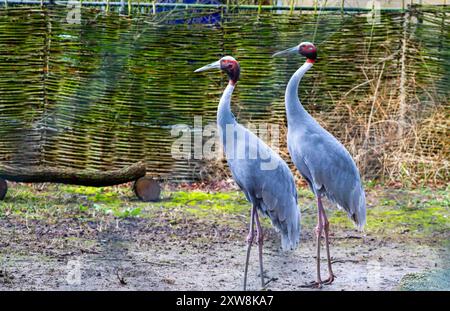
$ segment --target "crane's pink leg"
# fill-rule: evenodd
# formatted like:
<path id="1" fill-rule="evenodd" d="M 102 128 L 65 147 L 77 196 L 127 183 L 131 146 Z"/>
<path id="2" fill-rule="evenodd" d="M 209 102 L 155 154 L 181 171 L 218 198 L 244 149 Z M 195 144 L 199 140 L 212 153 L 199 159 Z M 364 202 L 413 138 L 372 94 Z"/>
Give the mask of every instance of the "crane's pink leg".
<path id="1" fill-rule="evenodd" d="M 324 280 L 322 284 L 330 285 L 334 281 L 335 275 L 333 274 L 332 267 L 330 252 L 329 245 L 329 222 L 327 218 L 326 213 L 322 205 L 321 199 L 319 197 L 318 202 L 319 206 L 320 204 L 320 208 L 322 211 L 322 219 L 324 226 L 325 242 L 327 255 L 328 269 L 329 275 L 328 279 Z"/>
<path id="2" fill-rule="evenodd" d="M 257 211 L 255 211 L 255 216 L 257 232 L 257 237 L 259 253 L 260 272 L 261 278 L 261 285 L 263 289 L 265 286 L 264 276 L 263 261 L 263 232 Z"/>
<path id="3" fill-rule="evenodd" d="M 302 286 L 300 287 L 317 288 L 319 289 L 322 288 L 322 283 L 320 269 L 320 255 L 321 237 L 323 229 L 323 219 L 320 198 L 318 198 L 318 213 L 317 217 L 318 219 L 318 223 L 315 229 L 316 237 L 317 252 L 316 257 L 316 269 L 317 273 L 316 280 L 308 284 Z"/>
<path id="4" fill-rule="evenodd" d="M 247 282 L 248 266 L 249 262 L 250 252 L 254 237 L 254 222 L 256 210 L 256 205 L 253 205 L 251 211 L 250 226 L 249 233 L 246 240 L 248 245 L 247 247 L 247 251 L 245 267 L 244 278 L 244 291 L 246 290 Z"/>

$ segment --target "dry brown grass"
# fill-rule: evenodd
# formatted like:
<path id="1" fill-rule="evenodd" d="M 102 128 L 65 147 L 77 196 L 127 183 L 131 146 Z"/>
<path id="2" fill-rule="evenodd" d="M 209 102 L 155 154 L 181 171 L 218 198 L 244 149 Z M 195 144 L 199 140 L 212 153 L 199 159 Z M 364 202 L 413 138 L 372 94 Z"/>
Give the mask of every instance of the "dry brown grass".
<path id="1" fill-rule="evenodd" d="M 378 179 L 384 182 L 404 186 L 417 186 L 426 184 L 439 185 L 448 182 L 449 161 L 448 138 L 449 119 L 445 106 L 429 103 L 425 103 L 415 98 L 407 98 L 407 110 L 405 116 L 400 116 L 400 100 L 397 86 L 399 81 L 393 80 L 386 83 L 378 89 L 376 99 L 373 94 L 367 96 L 356 105 L 351 106 L 345 103 L 345 99 L 335 105 L 334 110 L 328 115 L 326 120 L 318 120 L 321 124 L 337 137 L 347 148 L 354 158 L 362 174 L 365 179 Z"/>

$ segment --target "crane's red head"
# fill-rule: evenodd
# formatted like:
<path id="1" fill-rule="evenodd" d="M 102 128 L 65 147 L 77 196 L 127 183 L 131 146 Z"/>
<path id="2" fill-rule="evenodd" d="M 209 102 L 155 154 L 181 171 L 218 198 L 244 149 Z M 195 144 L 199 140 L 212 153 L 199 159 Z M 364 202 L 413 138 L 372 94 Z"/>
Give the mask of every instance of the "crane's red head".
<path id="1" fill-rule="evenodd" d="M 219 69 L 227 73 L 228 77 L 229 77 L 230 81 L 233 85 L 236 84 L 239 78 L 240 72 L 240 67 L 238 62 L 233 57 L 229 56 L 226 56 L 215 62 L 207 65 L 196 70 L 193 72 L 199 72 L 212 69 Z"/>
<path id="2" fill-rule="evenodd" d="M 273 54 L 273 57 L 290 54 L 295 54 L 299 53 L 307 58 L 307 62 L 313 63 L 316 61 L 317 57 L 317 50 L 313 43 L 307 42 L 303 42 L 296 46 Z"/>
<path id="3" fill-rule="evenodd" d="M 240 66 L 239 64 L 233 57 L 229 56 L 224 56 L 220 61 L 220 69 L 225 72 L 226 72 L 230 80 L 233 84 L 236 84 L 239 78 L 240 72 Z"/>
<path id="4" fill-rule="evenodd" d="M 314 63 L 316 61 L 317 57 L 317 50 L 313 43 L 307 42 L 302 42 L 298 47 L 298 51 L 299 53 L 307 58 L 307 61 Z"/>

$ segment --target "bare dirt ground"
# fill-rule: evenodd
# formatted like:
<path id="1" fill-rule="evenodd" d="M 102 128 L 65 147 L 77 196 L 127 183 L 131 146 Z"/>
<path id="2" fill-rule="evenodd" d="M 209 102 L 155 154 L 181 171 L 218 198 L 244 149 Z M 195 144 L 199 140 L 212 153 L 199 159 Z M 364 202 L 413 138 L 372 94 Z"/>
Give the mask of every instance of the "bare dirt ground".
<path id="1" fill-rule="evenodd" d="M 241 290 L 246 247 L 245 240 L 247 224 L 246 213 L 236 212 L 227 219 L 218 221 L 205 216 L 178 213 L 178 209 L 190 204 L 185 202 L 174 208 L 162 207 L 158 204 L 140 203 L 131 200 L 130 205 L 144 207 L 139 217 L 119 217 L 105 216 L 98 211 L 96 216 L 67 207 L 85 201 L 86 195 L 77 193 L 67 197 L 55 195 L 57 201 L 68 208 L 58 214 L 45 214 L 40 217 L 28 217 L 29 213 L 17 215 L 9 205 L 2 205 L 3 213 L 0 219 L 0 290 Z M 426 238 L 408 237 L 408 230 L 399 238 L 387 234 L 381 235 L 370 229 L 363 235 L 352 229 L 334 226 L 332 241 L 332 253 L 336 278 L 334 283 L 322 290 L 381 290 L 412 289 L 408 285 L 430 271 L 442 278 L 437 282 L 426 283 L 422 289 L 450 289 L 450 255 L 447 231 Z M 302 234 L 301 245 L 295 252 L 283 253 L 276 233 L 266 224 L 264 258 L 269 290 L 305 290 L 299 286 L 311 280 L 315 277 L 314 245 L 311 226 L 306 224 Z M 249 289 L 259 290 L 257 247 L 253 248 L 249 272 Z M 33 198 L 18 191 L 11 199 L 28 204 L 28 210 L 35 200 L 44 200 L 48 205 L 50 198 Z M 327 277 L 326 262 L 323 257 L 322 276 Z M 312 210 L 307 210 L 304 219 L 316 213 Z M 152 210 L 151 217 L 145 213 L 145 209 Z"/>

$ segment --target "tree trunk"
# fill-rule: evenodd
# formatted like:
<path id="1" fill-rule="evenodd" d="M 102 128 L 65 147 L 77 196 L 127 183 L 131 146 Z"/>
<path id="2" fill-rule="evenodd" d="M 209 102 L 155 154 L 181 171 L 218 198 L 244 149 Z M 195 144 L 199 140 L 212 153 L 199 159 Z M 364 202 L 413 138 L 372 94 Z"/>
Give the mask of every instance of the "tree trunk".
<path id="1" fill-rule="evenodd" d="M 137 180 L 141 177 L 145 176 L 146 172 L 146 168 L 144 162 L 139 162 L 121 169 L 104 171 L 90 170 L 79 170 L 67 168 L 43 167 L 29 167 L 21 168 L 8 166 L 0 164 L 0 178 L 12 181 L 19 182 L 33 183 L 36 182 L 47 182 L 69 184 L 98 187 L 115 185 Z"/>

